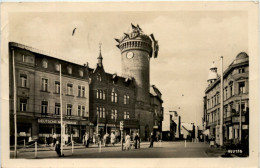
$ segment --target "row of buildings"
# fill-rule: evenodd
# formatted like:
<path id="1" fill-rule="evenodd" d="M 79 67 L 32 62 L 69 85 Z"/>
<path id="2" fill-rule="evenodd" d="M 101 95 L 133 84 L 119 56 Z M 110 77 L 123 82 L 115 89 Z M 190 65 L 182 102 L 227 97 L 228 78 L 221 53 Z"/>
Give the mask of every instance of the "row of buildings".
<path id="1" fill-rule="evenodd" d="M 223 140 L 224 144 L 234 144 L 241 143 L 248 144 L 249 128 L 249 56 L 244 52 L 242 52 L 237 55 L 235 59 L 228 67 L 223 74 Z M 204 115 L 203 117 L 204 129 L 207 135 L 209 135 L 209 139 L 215 139 L 216 143 L 219 144 L 220 138 L 219 132 L 220 124 L 220 112 L 221 100 L 220 89 L 221 81 L 220 77 L 217 72 L 217 68 L 213 61 L 213 64 L 210 69 L 208 80 L 208 85 L 205 91 L 205 95 L 203 99 L 204 105 Z"/>
<path id="2" fill-rule="evenodd" d="M 87 64 L 81 65 L 55 58 L 44 52 L 18 43 L 12 42 L 9 43 L 9 70 L 10 80 L 9 84 L 10 100 L 10 137 L 11 145 L 14 141 L 14 108 L 16 106 L 18 139 L 26 139 L 30 137 L 34 139 L 43 140 L 47 137 L 51 137 L 55 134 L 59 137 L 61 131 L 60 122 L 61 112 L 63 115 L 63 122 L 65 126 L 65 134 L 77 141 L 81 142 L 84 135 L 87 131 L 91 138 L 97 133 L 102 135 L 113 132 L 119 136 L 119 122 L 124 120 L 124 134 L 133 134 L 138 132 L 142 140 L 147 140 L 152 132 L 158 136 L 161 136 L 162 123 L 163 117 L 163 105 L 162 95 L 158 88 L 154 85 L 150 85 L 150 60 L 152 57 L 156 58 L 158 53 L 158 45 L 153 36 L 148 36 L 144 34 L 139 27 L 132 25 L 132 32 L 124 35 L 121 39 L 115 39 L 119 44 L 116 46 L 121 50 L 122 76 L 105 72 L 103 62 L 102 54 L 100 49 L 96 67 L 90 68 Z M 16 99 L 16 104 L 14 107 L 14 96 Z"/>

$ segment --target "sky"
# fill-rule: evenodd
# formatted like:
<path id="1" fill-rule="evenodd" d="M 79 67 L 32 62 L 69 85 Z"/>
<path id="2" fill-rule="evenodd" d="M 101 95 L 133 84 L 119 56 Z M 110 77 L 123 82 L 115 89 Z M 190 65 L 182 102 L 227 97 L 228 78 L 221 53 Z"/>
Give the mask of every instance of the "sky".
<path id="1" fill-rule="evenodd" d="M 116 46 L 117 42 L 113 38 L 121 38 L 123 35 L 131 30 L 131 23 L 137 24 L 141 27 L 145 34 L 149 34 L 153 33 L 159 44 L 159 51 L 158 58 L 150 60 L 150 84 L 156 85 L 162 93 L 165 121 L 169 121 L 169 111 L 177 111 L 181 117 L 183 122 L 193 122 L 200 125 L 202 121 L 203 109 L 203 100 L 204 92 L 207 86 L 207 80 L 209 68 L 214 60 L 219 72 L 220 62 L 220 56 L 224 56 L 224 70 L 233 61 L 238 53 L 243 51 L 248 53 L 248 17 L 246 12 L 240 11 L 165 11 L 161 12 L 64 12 L 54 13 L 56 12 L 12 13 L 9 17 L 9 41 L 17 42 L 26 45 L 48 52 L 52 56 L 76 63 L 81 64 L 88 62 L 90 67 L 95 68 L 99 51 L 99 43 L 102 43 L 103 64 L 106 72 L 121 74 L 121 55 L 119 50 Z M 75 27 L 77 29 L 73 37 L 72 32 Z"/>

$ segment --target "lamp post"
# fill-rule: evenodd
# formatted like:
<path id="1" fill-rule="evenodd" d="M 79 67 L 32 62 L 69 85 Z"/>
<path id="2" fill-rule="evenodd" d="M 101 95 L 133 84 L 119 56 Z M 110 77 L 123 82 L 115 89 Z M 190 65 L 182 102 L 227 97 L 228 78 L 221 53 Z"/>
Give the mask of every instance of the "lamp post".
<path id="1" fill-rule="evenodd" d="M 240 106 L 239 115 L 240 119 L 239 122 L 240 120 L 239 125 L 239 140 L 241 144 L 242 134 L 242 106 L 241 108 L 242 104 L 242 92 L 240 95 Z"/>

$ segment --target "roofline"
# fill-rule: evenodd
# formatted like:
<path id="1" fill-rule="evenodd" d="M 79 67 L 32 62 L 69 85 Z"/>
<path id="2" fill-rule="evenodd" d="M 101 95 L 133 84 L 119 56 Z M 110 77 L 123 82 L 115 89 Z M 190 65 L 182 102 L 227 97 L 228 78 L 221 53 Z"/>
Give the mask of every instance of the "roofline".
<path id="1" fill-rule="evenodd" d="M 225 80 L 225 78 L 231 71 L 237 67 L 242 66 L 240 65 L 245 65 L 249 64 L 249 61 L 247 61 L 237 64 L 233 64 L 231 63 L 228 67 L 223 73 L 223 77 Z M 216 80 L 215 82 L 214 82 L 205 89 L 205 93 L 209 92 L 214 86 L 220 82 L 220 80 L 221 74 Z"/>

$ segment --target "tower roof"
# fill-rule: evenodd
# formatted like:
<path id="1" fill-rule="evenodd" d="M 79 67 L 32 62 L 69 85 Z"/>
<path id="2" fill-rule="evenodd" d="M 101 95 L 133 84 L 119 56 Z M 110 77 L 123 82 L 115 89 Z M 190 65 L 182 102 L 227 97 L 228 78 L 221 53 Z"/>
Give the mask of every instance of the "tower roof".
<path id="1" fill-rule="evenodd" d="M 210 70 L 208 76 L 208 81 L 211 80 L 216 80 L 218 78 L 217 69 L 217 68 L 214 61 L 213 62 L 211 66 L 210 65 Z"/>

